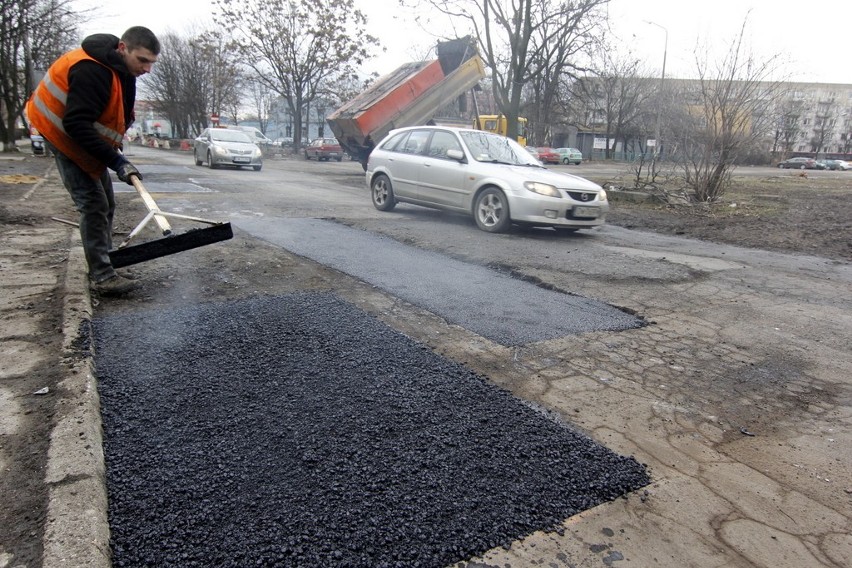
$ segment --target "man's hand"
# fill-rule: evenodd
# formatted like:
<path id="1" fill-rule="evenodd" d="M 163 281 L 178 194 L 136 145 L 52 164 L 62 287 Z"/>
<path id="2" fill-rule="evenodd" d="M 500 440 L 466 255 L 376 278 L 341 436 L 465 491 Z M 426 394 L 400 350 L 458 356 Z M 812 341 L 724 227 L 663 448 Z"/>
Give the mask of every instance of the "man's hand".
<path id="1" fill-rule="evenodd" d="M 131 179 L 131 176 L 137 176 L 141 180 L 143 179 L 141 174 L 138 170 L 133 164 L 126 160 L 116 171 L 118 179 L 130 185 L 134 185 Z"/>

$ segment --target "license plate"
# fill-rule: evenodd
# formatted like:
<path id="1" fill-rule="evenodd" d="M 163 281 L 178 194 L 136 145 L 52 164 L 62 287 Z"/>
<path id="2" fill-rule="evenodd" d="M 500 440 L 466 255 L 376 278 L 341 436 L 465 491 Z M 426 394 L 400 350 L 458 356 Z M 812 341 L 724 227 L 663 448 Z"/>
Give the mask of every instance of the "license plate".
<path id="1" fill-rule="evenodd" d="M 599 207 L 581 206 L 574 206 L 573 213 L 574 217 L 597 218 L 599 215 Z"/>
<path id="2" fill-rule="evenodd" d="M 251 162 L 251 158 L 249 157 L 234 157 L 233 160 L 236 163 L 249 163 Z"/>

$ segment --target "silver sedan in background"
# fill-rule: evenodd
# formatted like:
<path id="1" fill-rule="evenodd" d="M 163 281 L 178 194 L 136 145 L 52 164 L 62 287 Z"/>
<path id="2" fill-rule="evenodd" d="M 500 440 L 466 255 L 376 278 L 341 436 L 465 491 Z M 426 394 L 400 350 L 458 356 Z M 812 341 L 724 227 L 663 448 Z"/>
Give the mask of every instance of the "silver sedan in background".
<path id="1" fill-rule="evenodd" d="M 237 167 L 246 166 L 252 167 L 256 171 L 261 171 L 263 163 L 262 151 L 249 137 L 245 132 L 222 128 L 206 128 L 194 141 L 194 156 L 195 164 L 199 166 L 206 162 L 212 170 L 224 165 Z"/>
<path id="2" fill-rule="evenodd" d="M 399 202 L 457 211 L 472 215 L 480 229 L 490 232 L 506 232 L 512 224 L 549 227 L 568 232 L 597 227 L 604 223 L 609 207 L 606 191 L 595 183 L 580 177 L 547 169 L 515 141 L 500 135 L 477 130 L 435 126 L 418 126 L 394 130 L 370 153 L 365 180 L 370 188 L 373 205 L 381 211 L 390 211 Z"/>

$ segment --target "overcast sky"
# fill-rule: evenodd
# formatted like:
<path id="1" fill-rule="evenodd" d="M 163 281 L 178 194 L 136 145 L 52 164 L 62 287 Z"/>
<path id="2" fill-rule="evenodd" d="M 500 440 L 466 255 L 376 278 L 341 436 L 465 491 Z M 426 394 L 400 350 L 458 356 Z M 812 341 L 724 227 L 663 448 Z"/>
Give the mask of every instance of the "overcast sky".
<path id="1" fill-rule="evenodd" d="M 796 81 L 852 84 L 852 64 L 849 38 L 852 30 L 852 0 L 825 0 L 813 6 L 799 0 L 611 0 L 609 7 L 613 42 L 642 59 L 651 73 L 660 73 L 665 52 L 667 77 L 694 77 L 695 46 L 707 46 L 717 50 L 729 45 L 748 15 L 747 35 L 755 53 L 765 57 L 775 54 L 783 56 L 790 79 Z M 81 8 L 97 7 L 93 17 L 83 26 L 84 34 L 106 32 L 118 34 L 131 25 L 145 25 L 159 35 L 169 30 L 181 34 L 193 24 L 204 26 L 213 22 L 211 0 L 75 0 Z M 412 16 L 399 9 L 397 0 L 355 0 L 368 19 L 368 32 L 382 40 L 388 51 L 368 63 L 366 70 L 385 74 L 408 61 L 418 59 L 434 44 L 436 38 L 414 24 Z M 445 33 L 446 25 L 440 25 L 438 34 Z"/>

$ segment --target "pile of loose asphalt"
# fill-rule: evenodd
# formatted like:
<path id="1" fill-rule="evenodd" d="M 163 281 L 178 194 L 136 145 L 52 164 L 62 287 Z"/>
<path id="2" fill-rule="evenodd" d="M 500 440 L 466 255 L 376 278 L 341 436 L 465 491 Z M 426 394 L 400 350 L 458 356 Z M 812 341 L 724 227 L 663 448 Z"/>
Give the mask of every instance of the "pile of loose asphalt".
<path id="1" fill-rule="evenodd" d="M 300 293 L 106 316 L 93 321 L 93 339 L 102 410 L 114 566 L 447 566 L 540 530 L 554 530 L 568 517 L 649 484 L 648 472 L 635 459 L 617 455 L 555 418 L 519 400 L 463 366 L 436 354 L 331 293 Z"/>

